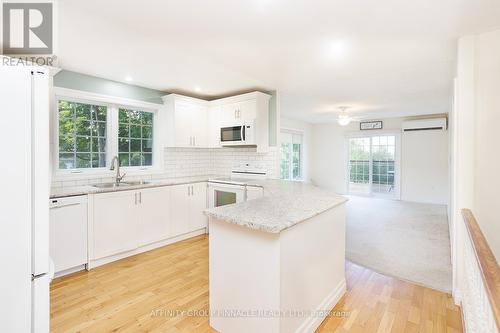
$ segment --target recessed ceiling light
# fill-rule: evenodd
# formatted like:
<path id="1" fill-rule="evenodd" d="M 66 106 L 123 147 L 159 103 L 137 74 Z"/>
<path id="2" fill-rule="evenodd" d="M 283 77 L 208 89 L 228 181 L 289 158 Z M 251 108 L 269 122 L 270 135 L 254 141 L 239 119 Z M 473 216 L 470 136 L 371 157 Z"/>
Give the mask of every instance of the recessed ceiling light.
<path id="1" fill-rule="evenodd" d="M 195 92 L 200 93 L 202 91 L 200 87 L 198 86 L 197 86 L 194 88 Z"/>
<path id="2" fill-rule="evenodd" d="M 125 79 L 127 82 L 132 82 L 133 80 L 134 79 L 130 76 L 126 76 Z"/>

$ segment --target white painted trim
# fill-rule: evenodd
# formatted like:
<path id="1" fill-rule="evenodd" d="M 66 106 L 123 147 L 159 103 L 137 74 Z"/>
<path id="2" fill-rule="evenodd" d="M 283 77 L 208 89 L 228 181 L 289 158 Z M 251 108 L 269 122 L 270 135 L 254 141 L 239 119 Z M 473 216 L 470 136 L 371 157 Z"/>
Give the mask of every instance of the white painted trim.
<path id="1" fill-rule="evenodd" d="M 207 233 L 207 228 L 203 228 L 198 230 L 197 230 L 154 243 L 137 248 L 133 250 L 102 258 L 94 260 L 89 260 L 88 269 L 92 269 L 102 265 L 122 259 L 128 257 L 153 250 L 162 247 L 184 240 Z"/>
<path id="2" fill-rule="evenodd" d="M 346 291 L 346 280 L 343 280 L 332 290 L 318 306 L 315 310 L 317 314 L 322 314 L 317 316 L 311 316 L 305 321 L 302 324 L 295 332 L 299 333 L 311 333 L 315 332 L 327 315 L 329 311 L 333 310 L 334 306 L 338 303 Z"/>
<path id="3" fill-rule="evenodd" d="M 85 270 L 86 270 L 86 265 L 84 264 L 61 271 L 57 272 L 54 275 L 54 279 L 61 277 L 78 272 Z"/>

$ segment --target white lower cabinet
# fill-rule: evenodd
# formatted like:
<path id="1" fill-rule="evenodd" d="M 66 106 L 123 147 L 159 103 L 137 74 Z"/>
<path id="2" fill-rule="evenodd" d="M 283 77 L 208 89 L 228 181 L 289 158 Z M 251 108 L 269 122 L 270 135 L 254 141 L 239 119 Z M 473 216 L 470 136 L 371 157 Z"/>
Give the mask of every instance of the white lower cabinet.
<path id="1" fill-rule="evenodd" d="M 207 227 L 207 217 L 202 213 L 207 207 L 207 183 L 196 183 L 194 184 L 177 185 L 172 187 L 172 192 L 171 201 L 172 205 L 171 214 L 171 221 L 175 236 L 178 235 L 197 230 Z"/>
<path id="2" fill-rule="evenodd" d="M 168 238 L 173 235 L 169 221 L 170 207 L 170 187 L 160 187 L 142 190 L 138 193 L 138 222 L 137 226 L 138 246 L 144 246 Z"/>
<path id="3" fill-rule="evenodd" d="M 171 228 L 173 235 L 178 235 L 186 233 L 190 230 L 189 223 L 189 207 L 190 185 L 176 185 L 171 187 L 171 207 L 172 207 L 170 216 Z"/>
<path id="4" fill-rule="evenodd" d="M 97 194 L 94 196 L 93 211 L 93 252 L 92 259 L 98 259 L 119 253 L 135 249 L 138 245 L 137 228 L 138 209 L 137 208 L 137 191 L 120 191 L 111 193 Z"/>
<path id="5" fill-rule="evenodd" d="M 197 183 L 191 185 L 191 194 L 189 198 L 189 221 L 190 229 L 197 230 L 202 228 L 206 228 L 208 224 L 208 218 L 203 212 L 207 207 L 207 183 Z"/>
<path id="6" fill-rule="evenodd" d="M 207 206 L 206 201 L 207 183 L 190 184 L 167 186 L 137 190 L 113 192 L 94 195 L 91 237 L 91 243 L 92 249 L 90 259 L 94 261 L 120 254 L 130 255 L 143 251 L 145 247 L 157 247 L 153 243 L 163 244 L 159 242 L 205 228 L 207 224 L 207 218 L 203 213 Z M 95 267 L 94 263 L 91 267 Z"/>

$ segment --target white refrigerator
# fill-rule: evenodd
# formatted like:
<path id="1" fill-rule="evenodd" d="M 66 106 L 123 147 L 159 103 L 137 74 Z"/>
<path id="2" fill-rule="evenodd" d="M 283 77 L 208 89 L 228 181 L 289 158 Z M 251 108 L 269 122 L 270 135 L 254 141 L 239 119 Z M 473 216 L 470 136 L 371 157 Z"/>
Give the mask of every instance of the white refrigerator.
<path id="1" fill-rule="evenodd" d="M 49 70 L 37 67 L 0 65 L 0 176 L 1 202 L 0 219 L 0 332 L 48 332 L 50 315 L 49 298 L 49 286 L 52 276 L 49 254 L 49 208 L 47 202 L 50 190 L 49 160 Z"/>

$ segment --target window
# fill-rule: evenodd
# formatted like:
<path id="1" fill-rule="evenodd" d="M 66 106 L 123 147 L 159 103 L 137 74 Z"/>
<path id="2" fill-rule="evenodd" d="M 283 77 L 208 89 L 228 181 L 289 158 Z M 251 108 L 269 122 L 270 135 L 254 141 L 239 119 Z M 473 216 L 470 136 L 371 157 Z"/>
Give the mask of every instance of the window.
<path id="1" fill-rule="evenodd" d="M 354 194 L 375 195 L 389 197 L 398 197 L 396 186 L 396 135 L 374 135 L 376 136 L 357 137 L 349 138 L 349 159 L 348 163 L 349 177 L 349 193 Z"/>
<path id="2" fill-rule="evenodd" d="M 281 153 L 280 170 L 280 178 L 286 180 L 302 180 L 302 134 L 293 132 L 285 131 L 281 131 L 281 144 L 280 149 Z"/>
<path id="3" fill-rule="evenodd" d="M 153 113 L 149 112 L 132 110 L 120 108 L 119 113 L 118 147 L 120 166 L 151 166 L 153 161 Z"/>
<path id="4" fill-rule="evenodd" d="M 62 88 L 56 88 L 56 108 L 54 112 L 56 126 L 54 132 L 55 147 L 53 156 L 55 168 L 55 179 L 65 179 L 81 173 L 110 175 L 109 164 L 113 156 L 118 156 L 121 167 L 128 168 L 127 174 L 161 171 L 162 153 L 156 142 L 158 133 L 157 124 L 157 112 L 162 105 L 83 92 Z"/>
<path id="5" fill-rule="evenodd" d="M 100 168 L 106 166 L 106 156 L 107 138 L 106 134 L 107 120 L 107 106 L 89 104 L 72 102 L 65 100 L 59 100 L 58 105 L 59 133 L 59 169 L 92 168 Z"/>

